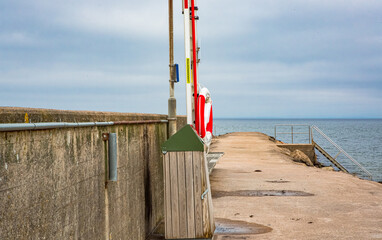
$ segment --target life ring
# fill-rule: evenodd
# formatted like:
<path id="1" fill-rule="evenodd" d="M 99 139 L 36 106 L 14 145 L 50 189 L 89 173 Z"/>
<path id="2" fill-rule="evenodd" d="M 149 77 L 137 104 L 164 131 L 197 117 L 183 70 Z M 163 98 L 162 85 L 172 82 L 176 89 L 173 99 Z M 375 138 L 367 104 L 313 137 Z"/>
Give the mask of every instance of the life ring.
<path id="1" fill-rule="evenodd" d="M 210 144 L 212 139 L 213 123 L 212 98 L 211 100 L 211 98 L 210 93 L 207 88 L 204 87 L 200 90 L 197 103 L 198 105 L 198 124 L 196 127 L 196 129 L 200 136 L 209 147 Z"/>

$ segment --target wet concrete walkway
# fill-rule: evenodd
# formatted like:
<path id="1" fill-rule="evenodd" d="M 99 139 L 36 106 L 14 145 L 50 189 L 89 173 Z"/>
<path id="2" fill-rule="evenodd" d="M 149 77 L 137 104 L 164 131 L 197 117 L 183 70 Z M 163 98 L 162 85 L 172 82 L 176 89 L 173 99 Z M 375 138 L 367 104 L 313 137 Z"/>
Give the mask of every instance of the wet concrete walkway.
<path id="1" fill-rule="evenodd" d="M 382 184 L 359 179 L 348 174 L 328 171 L 295 163 L 276 146 L 266 135 L 259 133 L 233 133 L 219 137 L 211 147 L 211 151 L 225 153 L 216 165 L 210 176 L 214 209 L 217 227 L 217 232 L 214 236 L 214 240 L 231 239 L 247 240 L 252 239 L 382 239 Z"/>

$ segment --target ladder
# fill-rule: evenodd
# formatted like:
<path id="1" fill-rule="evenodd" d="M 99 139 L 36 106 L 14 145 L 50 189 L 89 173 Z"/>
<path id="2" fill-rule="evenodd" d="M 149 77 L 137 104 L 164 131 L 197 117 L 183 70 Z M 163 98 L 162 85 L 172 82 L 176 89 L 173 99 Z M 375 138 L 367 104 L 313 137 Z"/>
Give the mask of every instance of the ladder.
<path id="1" fill-rule="evenodd" d="M 321 147 L 315 142 L 312 139 L 312 144 L 314 145 L 315 149 L 316 149 L 325 157 L 339 169 L 344 172 L 349 173 L 349 171 L 344 167 L 334 158 Z"/>
<path id="2" fill-rule="evenodd" d="M 342 154 L 354 164 L 359 167 L 359 168 L 364 174 L 368 178 L 372 181 L 372 174 L 367 170 L 357 161 L 338 145 L 330 138 L 324 133 L 316 126 L 312 125 L 312 126 L 304 124 L 276 124 L 274 130 L 274 136 L 276 140 L 277 136 L 283 134 L 287 134 L 291 135 L 291 140 L 293 145 L 295 135 L 300 134 L 305 135 L 303 134 L 308 134 L 309 138 L 309 144 L 311 144 L 326 158 L 332 163 L 341 171 L 348 173 L 350 172 L 341 164 L 337 161 L 338 155 Z M 317 136 L 323 137 L 326 141 L 330 143 L 331 146 L 338 150 L 338 153 L 333 157 L 318 144 L 313 139 L 314 133 L 316 137 Z M 278 132 L 278 127 L 290 127 L 290 132 Z M 309 131 L 303 132 L 299 131 L 295 131 L 299 127 L 307 127 Z"/>
<path id="3" fill-rule="evenodd" d="M 348 172 L 342 165 L 338 163 L 337 158 L 340 154 L 344 155 L 362 170 L 365 175 L 371 180 L 372 180 L 372 174 L 367 170 L 357 161 L 352 157 L 344 150 L 331 139 L 316 126 L 313 125 L 310 132 L 312 136 L 311 137 L 312 144 L 314 144 L 315 148 L 320 152 L 330 161 L 338 168 L 342 171 L 349 173 Z M 337 156 L 333 157 L 329 154 L 321 147 L 316 143 L 313 140 L 313 132 L 317 133 L 323 137 L 333 146 L 339 151 L 336 155 Z"/>

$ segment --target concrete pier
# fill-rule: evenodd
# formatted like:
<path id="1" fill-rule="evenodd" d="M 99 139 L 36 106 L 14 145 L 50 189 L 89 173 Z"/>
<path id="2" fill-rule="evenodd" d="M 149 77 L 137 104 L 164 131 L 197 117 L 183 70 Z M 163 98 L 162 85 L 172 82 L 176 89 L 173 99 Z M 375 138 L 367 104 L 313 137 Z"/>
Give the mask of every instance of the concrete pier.
<path id="1" fill-rule="evenodd" d="M 164 239 L 164 196 L 162 143 L 168 138 L 168 125 L 160 120 L 168 119 L 167 115 L 71 111 L 18 108 L 0 108 L 0 123 L 121 121 L 126 124 L 107 126 L 94 126 L 0 132 L 0 239 L 123 239 L 133 240 Z M 290 156 L 285 154 L 287 150 L 279 147 L 265 135 L 260 133 L 233 133 L 215 138 L 208 155 L 209 169 L 213 169 L 210 176 L 216 226 L 214 240 L 234 239 L 382 239 L 382 184 L 359 179 L 348 174 L 329 171 L 293 162 Z M 117 160 L 118 178 L 116 182 L 107 181 L 108 171 L 108 149 L 103 133 L 115 133 L 117 137 Z M 185 124 L 185 116 L 177 116 L 178 128 Z"/>
<path id="2" fill-rule="evenodd" d="M 382 239 L 382 185 L 378 183 L 361 179 L 345 173 L 329 171 L 296 163 L 271 141 L 268 136 L 260 133 L 233 133 L 218 137 L 210 149 L 214 152 L 225 152 L 224 156 L 218 162 L 210 176 L 215 216 L 218 227 L 213 240 L 232 239 L 377 239 Z"/>

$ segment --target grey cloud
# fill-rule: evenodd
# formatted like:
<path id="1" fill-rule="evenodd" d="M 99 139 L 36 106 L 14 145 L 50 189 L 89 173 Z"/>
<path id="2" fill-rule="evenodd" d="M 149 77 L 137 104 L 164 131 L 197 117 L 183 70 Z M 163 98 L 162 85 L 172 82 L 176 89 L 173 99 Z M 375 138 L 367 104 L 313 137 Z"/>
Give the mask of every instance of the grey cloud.
<path id="1" fill-rule="evenodd" d="M 202 57 L 199 80 L 211 90 L 214 102 L 215 117 L 382 117 L 382 16 L 382 2 L 376 0 L 364 1 L 359 0 L 315 1 L 294 0 L 290 1 L 256 1 L 250 0 L 236 1 L 200 0 L 198 30 L 202 45 Z M 0 102 L 4 105 L 73 109 L 166 113 L 168 93 L 168 53 L 167 2 L 153 0 L 147 1 L 77 1 L 71 0 L 60 3 L 46 0 L 27 1 L 7 0 L 0 3 L 0 73 L 1 77 Z M 176 85 L 176 96 L 178 100 L 178 113 L 185 114 L 183 18 L 180 1 L 174 1 L 175 58 L 181 68 L 181 83 Z"/>

